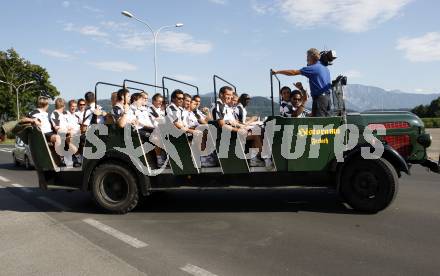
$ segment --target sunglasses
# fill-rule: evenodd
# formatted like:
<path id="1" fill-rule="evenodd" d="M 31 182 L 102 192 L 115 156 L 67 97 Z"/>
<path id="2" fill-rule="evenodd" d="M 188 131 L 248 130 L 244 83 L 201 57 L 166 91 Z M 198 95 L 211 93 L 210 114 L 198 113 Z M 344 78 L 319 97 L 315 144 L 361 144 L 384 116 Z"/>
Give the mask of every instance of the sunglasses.
<path id="1" fill-rule="evenodd" d="M 179 100 L 183 100 L 185 98 L 183 97 L 178 97 L 175 99 Z"/>
<path id="2" fill-rule="evenodd" d="M 85 104 L 79 104 L 79 106 L 85 106 Z"/>

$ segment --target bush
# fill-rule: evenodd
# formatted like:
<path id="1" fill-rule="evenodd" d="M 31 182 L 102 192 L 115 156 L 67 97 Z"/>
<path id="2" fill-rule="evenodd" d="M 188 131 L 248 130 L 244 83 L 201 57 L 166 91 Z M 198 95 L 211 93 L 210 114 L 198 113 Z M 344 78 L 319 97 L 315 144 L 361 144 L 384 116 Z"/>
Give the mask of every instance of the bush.
<path id="1" fill-rule="evenodd" d="M 424 121 L 425 128 L 440 128 L 440 118 L 422 118 L 423 123 Z"/>

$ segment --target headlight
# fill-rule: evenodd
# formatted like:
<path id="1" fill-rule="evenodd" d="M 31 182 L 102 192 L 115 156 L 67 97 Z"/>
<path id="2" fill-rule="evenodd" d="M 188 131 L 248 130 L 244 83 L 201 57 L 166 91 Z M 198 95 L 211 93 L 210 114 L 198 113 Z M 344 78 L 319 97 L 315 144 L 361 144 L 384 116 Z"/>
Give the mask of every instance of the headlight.
<path id="1" fill-rule="evenodd" d="M 417 141 L 418 143 L 426 148 L 430 147 L 432 142 L 432 136 L 429 134 L 421 134 L 417 139 Z"/>

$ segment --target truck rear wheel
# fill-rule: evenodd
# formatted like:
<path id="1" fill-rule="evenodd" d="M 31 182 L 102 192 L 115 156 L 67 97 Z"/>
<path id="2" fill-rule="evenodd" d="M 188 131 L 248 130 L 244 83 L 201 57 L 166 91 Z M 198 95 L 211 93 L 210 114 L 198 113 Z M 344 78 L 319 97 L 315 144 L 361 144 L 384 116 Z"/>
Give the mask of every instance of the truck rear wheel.
<path id="1" fill-rule="evenodd" d="M 343 170 L 339 190 L 342 197 L 354 210 L 369 213 L 376 213 L 388 207 L 392 202 L 397 194 L 398 186 L 398 176 L 393 166 L 386 160 L 382 158 L 378 159 L 370 160 L 360 158 L 350 162 Z"/>
<path id="2" fill-rule="evenodd" d="M 139 199 L 138 189 L 136 180 L 131 171 L 122 164 L 111 162 L 113 163 L 105 163 L 98 166 L 95 170 L 93 174 L 91 187 L 94 198 L 101 207 L 111 212 L 122 214 L 129 212 L 137 206 Z"/>

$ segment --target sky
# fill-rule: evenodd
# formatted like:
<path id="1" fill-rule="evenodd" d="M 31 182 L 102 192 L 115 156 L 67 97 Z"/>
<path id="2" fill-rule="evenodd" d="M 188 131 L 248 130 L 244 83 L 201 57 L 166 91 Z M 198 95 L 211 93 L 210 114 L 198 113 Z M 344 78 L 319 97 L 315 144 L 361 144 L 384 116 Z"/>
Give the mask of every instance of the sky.
<path id="1" fill-rule="evenodd" d="M 440 1 L 430 0 L 198 0 L 125 1 L 105 0 L 96 1 L 74 0 L 59 1 L 51 0 L 3 0 L 0 21 L 0 49 L 4 50 L 13 47 L 25 58 L 46 68 L 50 74 L 52 82 L 66 99 L 79 98 L 87 91 L 93 89 L 96 82 L 103 81 L 120 84 L 126 78 L 154 84 L 153 37 L 145 25 L 121 15 L 121 11 L 126 10 L 150 24 L 153 29 L 178 23 L 185 24 L 180 28 L 173 27 L 162 30 L 158 37 L 158 83 L 164 75 L 199 85 L 201 93 L 213 92 L 212 76 L 216 74 L 235 84 L 239 92 L 262 96 L 270 96 L 269 69 L 299 69 L 305 65 L 305 54 L 308 48 L 331 49 L 336 51 L 338 58 L 330 68 L 333 78 L 340 74 L 348 75 L 349 83 L 372 85 L 386 89 L 420 93 L 440 92 Z M 308 82 L 302 77 L 282 77 L 283 84 L 292 86 L 295 81 Z M 170 84 L 170 89 L 178 88 Z"/>

